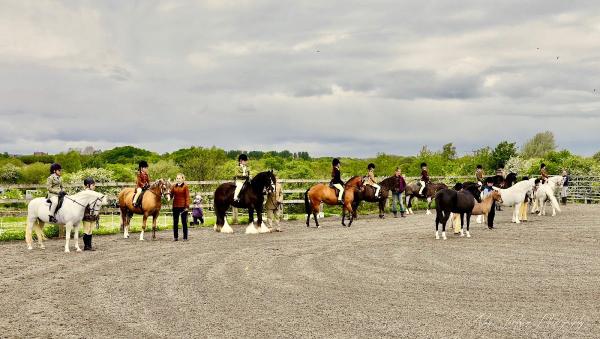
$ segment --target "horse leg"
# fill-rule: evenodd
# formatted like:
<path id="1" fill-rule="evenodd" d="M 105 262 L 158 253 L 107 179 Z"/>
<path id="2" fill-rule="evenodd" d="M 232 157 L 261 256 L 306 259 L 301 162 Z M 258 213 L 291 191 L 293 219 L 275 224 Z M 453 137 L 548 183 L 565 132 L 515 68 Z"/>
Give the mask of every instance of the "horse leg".
<path id="1" fill-rule="evenodd" d="M 346 226 L 345 221 L 346 214 L 345 213 L 345 209 L 343 206 L 342 211 L 342 220 L 341 222 L 343 226 Z"/>
<path id="2" fill-rule="evenodd" d="M 148 217 L 148 214 L 144 213 L 143 215 L 142 224 L 142 230 L 141 230 L 139 239 L 140 241 L 144 241 L 144 233 L 146 229 L 146 225 Z"/>
<path id="3" fill-rule="evenodd" d="M 513 215 L 513 221 L 518 224 L 520 223 L 519 217 L 519 213 L 520 207 L 522 203 L 516 203 L 514 208 Z"/>
<path id="4" fill-rule="evenodd" d="M 249 207 L 248 209 L 249 213 L 249 224 L 246 229 L 246 234 L 257 234 L 259 233 L 257 228 L 254 222 L 254 212 L 253 208 Z"/>
<path id="5" fill-rule="evenodd" d="M 460 236 L 463 237 L 464 235 L 464 213 L 460 213 L 456 215 L 458 216 L 459 214 L 460 222 Z"/>
<path id="6" fill-rule="evenodd" d="M 383 219 L 386 216 L 384 215 L 385 201 L 382 199 L 380 199 L 379 204 L 379 218 Z"/>
<path id="7" fill-rule="evenodd" d="M 412 210 L 412 195 L 408 195 L 406 196 L 407 210 L 407 214 L 414 214 Z"/>
<path id="8" fill-rule="evenodd" d="M 151 216 L 153 217 L 152 224 L 152 240 L 156 240 L 156 235 L 157 225 L 158 213 L 160 212 L 157 212 Z"/>
<path id="9" fill-rule="evenodd" d="M 69 222 L 65 224 L 65 252 L 70 252 L 69 245 L 72 228 L 73 226 L 71 222 Z"/>
<path id="10" fill-rule="evenodd" d="M 432 199 L 431 197 L 428 197 L 427 200 L 428 203 L 426 215 L 430 215 L 432 214 L 430 210 L 431 209 L 431 205 Z"/>
<path id="11" fill-rule="evenodd" d="M 259 207 L 257 209 L 257 213 L 259 229 L 258 228 L 259 233 L 270 233 L 271 231 L 271 229 L 265 225 L 264 221 L 263 223 L 262 215 L 263 211 L 262 210 L 262 202 Z"/>
<path id="12" fill-rule="evenodd" d="M 34 223 L 38 222 L 37 221 L 36 219 L 33 220 L 29 219 L 27 220 L 26 233 L 25 237 L 26 239 L 26 243 L 29 251 L 33 249 L 32 244 L 32 234 Z"/>
<path id="13" fill-rule="evenodd" d="M 38 242 L 41 249 L 45 249 L 45 244 L 44 246 L 43 241 L 45 238 L 43 231 L 44 224 L 42 221 L 36 220 L 38 221 L 34 222 L 34 229 L 36 233 L 37 239 L 38 237 Z"/>
<path id="14" fill-rule="evenodd" d="M 438 240 L 440 239 L 439 234 L 439 222 L 440 224 L 442 217 L 442 211 L 436 208 L 436 212 L 435 227 L 436 231 L 435 232 L 435 239 Z"/>
<path id="15" fill-rule="evenodd" d="M 314 213 L 313 211 L 314 222 L 315 220 L 316 226 L 317 228 L 321 228 L 320 227 L 318 220 L 318 218 L 317 214 L 319 214 L 315 211 Z"/>
<path id="16" fill-rule="evenodd" d="M 78 223 L 74 225 L 74 233 L 73 240 L 74 238 L 75 247 L 77 252 L 81 252 L 81 247 L 80 249 L 78 241 L 79 235 L 79 233 L 80 223 Z"/>
<path id="17" fill-rule="evenodd" d="M 467 229 L 466 234 L 467 238 L 470 238 L 471 237 L 470 232 L 470 223 L 471 213 L 467 213 L 466 219 L 467 225 Z"/>
<path id="18" fill-rule="evenodd" d="M 348 211 L 350 218 L 349 222 L 348 227 L 351 227 L 354 217 L 353 218 L 353 213 L 352 204 L 348 203 L 345 206 L 345 207 Z"/>
<path id="19" fill-rule="evenodd" d="M 449 211 L 445 211 L 442 222 L 442 238 L 443 240 L 447 240 L 446 234 L 445 230 L 447 222 L 450 216 L 450 212 Z"/>

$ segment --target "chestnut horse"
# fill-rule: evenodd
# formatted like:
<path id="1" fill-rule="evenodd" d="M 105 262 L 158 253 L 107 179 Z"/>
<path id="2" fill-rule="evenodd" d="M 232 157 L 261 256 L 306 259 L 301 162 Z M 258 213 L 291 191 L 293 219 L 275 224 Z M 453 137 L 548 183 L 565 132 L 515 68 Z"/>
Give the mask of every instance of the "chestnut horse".
<path id="1" fill-rule="evenodd" d="M 162 204 L 161 200 L 163 195 L 167 197 L 167 200 L 170 200 L 171 183 L 162 179 L 159 179 L 151 185 L 149 189 L 145 191 L 142 199 L 141 208 L 135 207 L 133 203 L 133 198 L 135 194 L 135 188 L 126 188 L 121 191 L 118 197 L 120 211 L 121 211 L 122 226 L 124 233 L 124 238 L 129 238 L 129 225 L 133 214 L 139 214 L 143 215 L 142 230 L 140 234 L 140 240 L 144 240 L 144 232 L 146 229 L 147 220 L 149 216 L 153 216 L 152 225 L 152 239 L 156 240 L 156 225 Z"/>
<path id="2" fill-rule="evenodd" d="M 320 226 L 317 217 L 317 213 L 319 213 L 320 205 L 322 203 L 329 205 L 339 205 L 338 196 L 335 189 L 326 184 L 320 183 L 313 186 L 305 192 L 305 207 L 307 216 L 306 225 L 309 227 L 311 213 L 313 216 L 318 229 Z M 363 184 L 362 177 L 358 176 L 354 176 L 347 181 L 344 186 L 342 218 L 342 225 L 346 226 L 345 222 L 346 210 L 350 215 L 350 221 L 348 227 L 350 227 L 354 219 L 353 206 L 355 191 L 363 189 Z"/>

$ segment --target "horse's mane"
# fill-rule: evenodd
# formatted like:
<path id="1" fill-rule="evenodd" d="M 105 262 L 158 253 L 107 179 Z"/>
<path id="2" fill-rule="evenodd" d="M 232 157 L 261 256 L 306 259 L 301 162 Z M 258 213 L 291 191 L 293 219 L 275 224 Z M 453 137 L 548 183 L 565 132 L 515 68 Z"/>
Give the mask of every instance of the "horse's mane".
<path id="1" fill-rule="evenodd" d="M 362 176 L 354 176 L 352 177 L 346 181 L 345 185 L 343 186 L 348 187 L 349 183 L 357 178 L 361 178 L 362 181 Z"/>
<path id="2" fill-rule="evenodd" d="M 378 183 L 383 186 L 388 186 L 388 185 L 392 186 L 395 185 L 396 181 L 397 180 L 395 176 L 391 176 L 385 179 Z"/>
<path id="3" fill-rule="evenodd" d="M 157 180 L 150 185 L 150 189 L 153 189 L 159 186 L 160 186 L 161 183 L 164 183 L 164 180 L 163 179 L 159 179 Z"/>

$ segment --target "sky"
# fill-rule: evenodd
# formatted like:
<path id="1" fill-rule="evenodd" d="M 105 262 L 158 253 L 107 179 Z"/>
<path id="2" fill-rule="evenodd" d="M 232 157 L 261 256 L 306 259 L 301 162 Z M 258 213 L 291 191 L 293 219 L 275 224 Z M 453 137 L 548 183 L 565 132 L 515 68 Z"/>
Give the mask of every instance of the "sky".
<path id="1" fill-rule="evenodd" d="M 40 151 L 55 153 L 74 147 L 92 146 L 101 150 L 129 144 L 162 153 L 190 146 L 215 146 L 226 149 L 308 151 L 311 155 L 369 157 L 379 153 L 416 155 L 424 144 L 434 150 L 452 141 L 461 155 L 508 139 L 520 145 L 539 131 L 552 131 L 559 146 L 585 156 L 600 151 L 600 7 L 596 1 L 351 1 L 215 0 L 193 1 L 48 1 L 0 0 L 0 152 L 24 154 Z"/>

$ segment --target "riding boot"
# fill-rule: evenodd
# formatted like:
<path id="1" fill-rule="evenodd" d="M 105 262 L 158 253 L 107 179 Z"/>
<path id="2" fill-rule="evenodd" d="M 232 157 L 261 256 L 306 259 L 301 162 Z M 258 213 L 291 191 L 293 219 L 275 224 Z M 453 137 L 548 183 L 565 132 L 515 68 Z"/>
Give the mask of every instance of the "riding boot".
<path id="1" fill-rule="evenodd" d="M 397 212 L 395 211 L 393 211 L 394 218 L 397 218 Z"/>
<path id="2" fill-rule="evenodd" d="M 563 197 L 561 198 L 562 202 L 563 205 L 567 205 L 567 197 Z"/>

